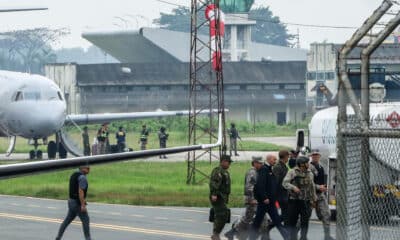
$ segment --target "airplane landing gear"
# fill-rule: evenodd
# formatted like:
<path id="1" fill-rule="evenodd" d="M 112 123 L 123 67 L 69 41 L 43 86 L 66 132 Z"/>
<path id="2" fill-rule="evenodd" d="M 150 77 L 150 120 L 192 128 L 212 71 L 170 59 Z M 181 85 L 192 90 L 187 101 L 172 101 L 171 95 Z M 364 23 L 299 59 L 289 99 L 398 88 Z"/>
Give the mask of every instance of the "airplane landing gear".
<path id="1" fill-rule="evenodd" d="M 54 159 L 56 158 L 57 150 L 57 145 L 55 141 L 50 141 L 47 146 L 47 151 L 49 160 L 50 159 Z"/>
<path id="2" fill-rule="evenodd" d="M 39 145 L 38 140 L 36 139 L 32 140 L 34 141 L 33 146 L 34 146 L 34 150 L 31 150 L 29 153 L 29 159 L 32 160 L 36 159 L 41 160 L 43 157 L 43 153 L 42 151 L 37 149 Z"/>

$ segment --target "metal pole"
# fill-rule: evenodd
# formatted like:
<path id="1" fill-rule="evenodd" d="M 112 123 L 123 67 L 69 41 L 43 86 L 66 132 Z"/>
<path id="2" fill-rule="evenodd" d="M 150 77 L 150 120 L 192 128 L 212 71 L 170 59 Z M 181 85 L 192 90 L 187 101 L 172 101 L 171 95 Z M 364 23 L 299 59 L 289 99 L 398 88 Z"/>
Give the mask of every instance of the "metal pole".
<path id="1" fill-rule="evenodd" d="M 368 32 L 379 20 L 389 9 L 393 4 L 390 0 L 385 0 L 380 6 L 364 23 L 353 35 L 351 39 L 347 41 L 340 51 L 339 58 L 339 71 L 340 77 L 339 79 L 342 83 L 344 87 L 349 98 L 350 103 L 354 109 L 355 115 L 361 120 L 362 128 L 368 128 L 364 118 L 358 102 L 354 92 L 347 74 L 347 65 L 346 60 L 347 56 L 356 46 L 359 42 Z"/>
<path id="2" fill-rule="evenodd" d="M 372 54 L 378 47 L 395 29 L 399 25 L 400 21 L 400 13 L 398 13 L 379 34 L 377 38 L 372 41 L 366 48 L 364 48 L 361 54 L 361 107 L 363 114 L 364 121 L 367 125 L 367 129 L 362 129 L 365 133 L 369 128 L 370 109 L 369 102 L 369 85 L 370 63 L 370 57 Z M 369 153 L 370 149 L 369 146 L 369 135 L 362 137 L 361 155 L 363 160 L 361 162 L 361 191 L 367 194 L 370 190 L 370 164 Z M 362 239 L 370 239 L 370 229 L 368 224 L 370 199 L 369 197 L 361 198 L 361 212 L 362 216 L 361 220 L 362 232 Z"/>
<path id="3" fill-rule="evenodd" d="M 357 100 L 347 74 L 347 63 L 346 59 L 351 50 L 355 48 L 358 43 L 379 20 L 392 5 L 392 2 L 385 0 L 381 5 L 364 23 L 345 44 L 340 51 L 338 62 L 338 76 L 339 80 L 338 101 L 338 124 L 339 130 L 337 134 L 337 138 L 338 168 L 339 170 L 337 174 L 338 178 L 338 185 L 337 194 L 338 198 L 337 205 L 338 210 L 337 215 L 338 222 L 337 223 L 336 235 L 337 239 L 348 240 L 348 218 L 349 216 L 347 206 L 347 170 L 346 172 L 347 163 L 345 139 L 341 132 L 347 128 L 346 124 L 347 120 L 346 101 L 345 90 L 356 115 L 360 119 L 363 129 L 367 127 Z"/>

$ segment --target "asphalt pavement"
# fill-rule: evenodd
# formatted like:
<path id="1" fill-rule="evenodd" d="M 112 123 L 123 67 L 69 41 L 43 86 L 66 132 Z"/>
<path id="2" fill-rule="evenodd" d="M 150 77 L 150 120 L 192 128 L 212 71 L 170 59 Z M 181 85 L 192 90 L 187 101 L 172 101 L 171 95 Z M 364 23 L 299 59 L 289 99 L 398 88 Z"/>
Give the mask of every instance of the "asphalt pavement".
<path id="1" fill-rule="evenodd" d="M 91 224 L 91 229 L 93 240 L 107 240 L 111 239 L 122 240 L 130 240 L 134 239 L 147 240 L 152 240 L 161 239 L 165 240 L 196 239 L 210 239 L 212 225 L 207 221 L 208 217 L 208 208 L 166 207 L 134 206 L 92 203 L 89 202 L 88 208 Z M 32 240 L 41 240 L 54 239 L 61 223 L 67 212 L 67 208 L 66 201 L 32 198 L 28 197 L 0 196 L 0 239 L 13 240 L 29 239 Z M 67 229 L 63 239 L 68 240 L 84 239 L 79 219 L 76 219 Z M 318 240 L 322 239 L 322 227 L 320 223 L 316 221 L 311 222 L 309 236 L 309 240 Z M 232 209 L 232 219 L 236 219 L 242 211 L 242 209 Z M 274 228 L 271 235 L 273 239 L 282 239 Z M 223 232 L 227 231 L 230 225 L 227 225 Z M 335 226 L 333 226 L 333 231 L 335 231 Z"/>

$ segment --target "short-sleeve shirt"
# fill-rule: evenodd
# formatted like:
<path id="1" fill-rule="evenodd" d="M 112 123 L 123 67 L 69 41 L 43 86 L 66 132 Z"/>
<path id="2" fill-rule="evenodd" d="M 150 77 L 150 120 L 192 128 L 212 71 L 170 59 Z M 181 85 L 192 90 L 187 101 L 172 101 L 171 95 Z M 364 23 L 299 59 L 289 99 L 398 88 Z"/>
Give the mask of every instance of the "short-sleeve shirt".
<path id="1" fill-rule="evenodd" d="M 88 182 L 86 176 L 83 174 L 81 174 L 78 179 L 78 184 L 80 189 L 87 189 L 88 187 Z"/>

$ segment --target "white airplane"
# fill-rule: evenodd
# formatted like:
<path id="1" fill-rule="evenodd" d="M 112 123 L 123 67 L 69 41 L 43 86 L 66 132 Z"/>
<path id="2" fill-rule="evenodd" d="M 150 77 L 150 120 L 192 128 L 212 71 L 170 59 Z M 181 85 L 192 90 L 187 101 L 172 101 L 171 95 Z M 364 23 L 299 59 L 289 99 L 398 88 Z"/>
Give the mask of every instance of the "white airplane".
<path id="1" fill-rule="evenodd" d="M 14 151 L 17 136 L 33 140 L 29 142 L 34 146 L 34 150 L 30 151 L 30 158 L 42 158 L 42 152 L 37 149 L 39 143 L 38 139 L 43 139 L 43 144 L 48 144 L 48 148 L 57 148 L 59 145 L 59 152 L 66 150 L 76 156 L 83 156 L 82 151 L 75 146 L 61 130 L 65 124 L 73 123 L 74 125 L 81 124 L 90 124 L 101 123 L 119 120 L 128 120 L 155 117 L 188 115 L 190 111 L 165 111 L 126 113 L 102 114 L 90 114 L 66 115 L 66 103 L 59 87 L 51 80 L 43 76 L 17 72 L 5 71 L 0 71 L 0 100 L 2 104 L 0 106 L 0 137 L 8 137 L 10 140 L 9 146 L 6 152 L 7 157 Z M 0 12 L 37 11 L 48 9 L 44 7 L 34 7 L 32 8 L 18 8 L 0 9 Z M 57 145 L 54 141 L 47 142 L 47 138 L 54 134 L 60 138 L 61 144 Z M 200 110 L 196 113 L 207 114 L 211 113 L 207 110 Z M 219 112 L 216 110 L 212 110 L 212 112 Z"/>
<path id="2" fill-rule="evenodd" d="M 40 158 L 41 153 L 37 149 L 41 138 L 46 145 L 48 136 L 56 134 L 60 137 L 62 142 L 67 150 L 75 155 L 82 155 L 82 153 L 76 151 L 72 146 L 68 146 L 68 141 L 63 134 L 58 134 L 65 124 L 71 123 L 76 124 L 92 124 L 120 120 L 129 120 L 141 118 L 188 115 L 189 111 L 165 111 L 107 114 L 90 114 L 66 115 L 66 103 L 59 87 L 51 80 L 43 76 L 24 73 L 5 71 L 0 71 L 0 100 L 2 103 L 0 106 L 0 136 L 10 138 L 9 146 L 6 154 L 8 156 L 13 152 L 15 145 L 17 136 L 33 140 L 32 143 L 35 147 L 34 154 Z M 201 111 L 201 113 L 209 113 L 209 111 Z"/>

